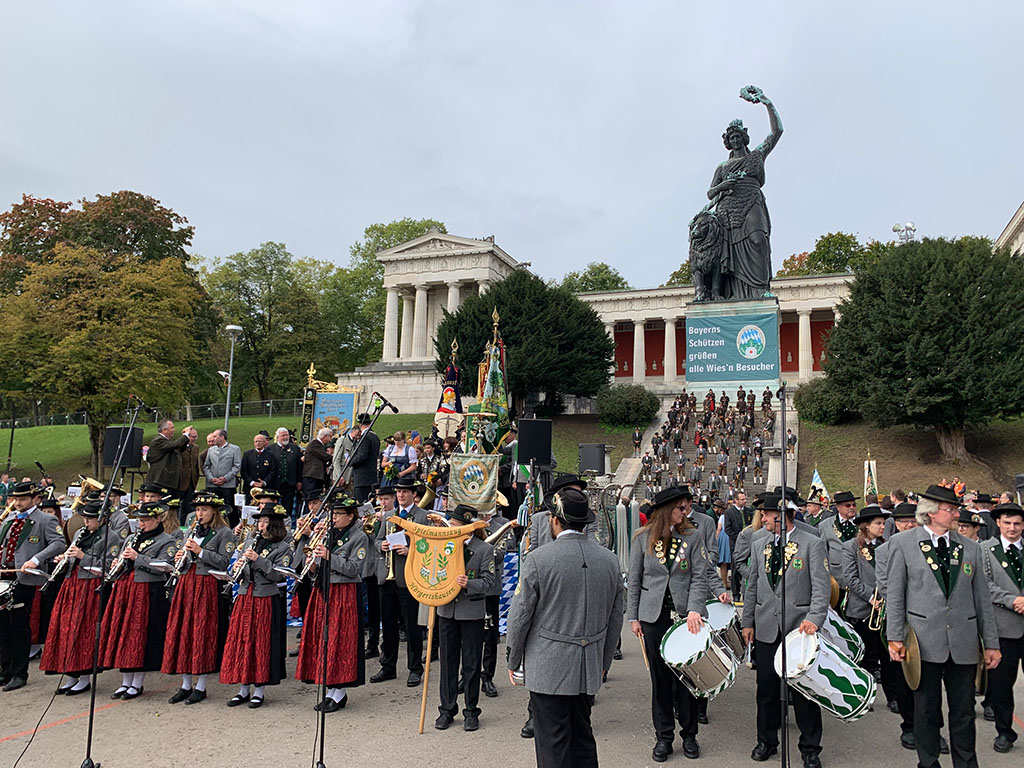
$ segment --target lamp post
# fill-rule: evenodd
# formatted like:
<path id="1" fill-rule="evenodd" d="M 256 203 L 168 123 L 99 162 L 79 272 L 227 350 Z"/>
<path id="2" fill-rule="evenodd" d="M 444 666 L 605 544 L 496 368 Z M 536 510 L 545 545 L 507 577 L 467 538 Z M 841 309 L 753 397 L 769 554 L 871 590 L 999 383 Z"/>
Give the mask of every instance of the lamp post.
<path id="1" fill-rule="evenodd" d="M 897 223 L 893 225 L 892 230 L 897 236 L 901 244 L 906 244 L 914 239 L 916 231 L 916 227 L 914 222 L 910 221 L 904 224 Z"/>
<path id="2" fill-rule="evenodd" d="M 231 341 L 229 364 L 229 369 L 227 379 L 227 391 L 224 426 L 224 431 L 228 432 L 231 400 L 231 391 L 233 379 L 233 364 L 235 344 L 236 340 L 244 328 L 236 325 L 226 325 L 225 330 L 230 337 Z"/>

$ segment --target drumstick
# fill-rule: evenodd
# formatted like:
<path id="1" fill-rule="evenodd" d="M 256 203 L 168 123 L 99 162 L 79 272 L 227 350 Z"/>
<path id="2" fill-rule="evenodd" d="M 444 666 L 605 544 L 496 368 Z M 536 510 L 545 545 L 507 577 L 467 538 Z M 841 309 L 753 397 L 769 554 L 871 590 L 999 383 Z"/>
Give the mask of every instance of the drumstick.
<path id="1" fill-rule="evenodd" d="M 639 636 L 638 638 L 640 642 L 642 654 L 646 669 L 649 671 L 650 670 L 650 666 L 643 637 Z"/>
<path id="2" fill-rule="evenodd" d="M 805 667 L 804 660 L 806 656 L 808 635 L 805 633 L 801 633 L 801 657 L 797 664 L 797 670 L 802 671 Z"/>

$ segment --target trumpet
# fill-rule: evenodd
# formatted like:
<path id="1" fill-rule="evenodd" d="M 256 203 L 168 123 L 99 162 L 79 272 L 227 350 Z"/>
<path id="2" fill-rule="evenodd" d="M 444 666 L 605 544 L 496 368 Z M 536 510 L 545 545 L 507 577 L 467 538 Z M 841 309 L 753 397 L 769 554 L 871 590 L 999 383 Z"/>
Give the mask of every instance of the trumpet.
<path id="1" fill-rule="evenodd" d="M 386 573 L 386 581 L 395 581 L 394 559 L 394 555 L 390 545 L 385 556 L 387 568 Z M 395 524 L 389 520 L 385 520 L 385 536 L 392 535 L 395 531 Z"/>
<path id="2" fill-rule="evenodd" d="M 12 499 L 8 501 L 6 506 L 0 514 L 0 524 L 2 524 L 14 509 L 14 500 Z"/>
<path id="3" fill-rule="evenodd" d="M 880 598 L 878 587 L 876 585 L 872 599 L 872 606 L 868 621 L 868 628 L 873 631 L 881 631 L 885 620 L 885 608 L 886 602 L 884 598 Z"/>
<path id="4" fill-rule="evenodd" d="M 309 543 L 304 549 L 306 556 L 306 560 L 300 573 L 297 581 L 301 581 L 307 577 L 311 572 L 316 561 L 314 553 L 317 548 L 325 542 L 330 526 L 325 526 L 320 530 L 314 532 L 310 539 Z"/>

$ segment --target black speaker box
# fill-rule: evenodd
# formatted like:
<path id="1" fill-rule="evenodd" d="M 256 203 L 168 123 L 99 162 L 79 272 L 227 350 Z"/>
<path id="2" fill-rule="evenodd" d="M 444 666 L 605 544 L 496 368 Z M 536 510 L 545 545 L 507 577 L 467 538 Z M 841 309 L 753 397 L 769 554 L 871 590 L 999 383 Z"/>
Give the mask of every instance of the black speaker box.
<path id="1" fill-rule="evenodd" d="M 518 463 L 527 465 L 532 458 L 538 465 L 550 465 L 551 454 L 552 424 L 550 419 L 523 419 L 518 422 Z"/>
<path id="2" fill-rule="evenodd" d="M 581 474 L 589 470 L 595 470 L 600 476 L 605 473 L 605 444 L 579 444 L 579 473 Z"/>
<path id="3" fill-rule="evenodd" d="M 121 469 L 137 469 L 141 467 L 142 460 L 143 432 L 142 427 L 132 427 L 127 437 L 127 443 L 121 464 Z M 122 431 L 129 432 L 127 427 L 106 427 L 104 439 L 103 462 L 103 467 L 113 467 L 117 456 L 117 450 L 122 438 Z"/>

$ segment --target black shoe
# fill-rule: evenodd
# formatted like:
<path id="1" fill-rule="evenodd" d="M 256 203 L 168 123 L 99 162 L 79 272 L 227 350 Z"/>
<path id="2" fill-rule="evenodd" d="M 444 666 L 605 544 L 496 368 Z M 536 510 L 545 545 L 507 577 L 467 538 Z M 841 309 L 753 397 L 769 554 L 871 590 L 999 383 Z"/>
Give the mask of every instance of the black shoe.
<path id="1" fill-rule="evenodd" d="M 622 652 L 620 648 L 616 648 L 613 655 L 613 659 L 616 660 L 622 660 L 623 656 Z"/>
<path id="2" fill-rule="evenodd" d="M 328 697 L 326 698 L 320 703 L 313 708 L 317 711 L 322 711 L 326 713 L 332 713 L 342 708 L 341 704 Z"/>
<path id="3" fill-rule="evenodd" d="M 139 697 L 143 693 L 144 689 L 143 687 L 138 688 L 131 687 L 123 694 L 122 699 L 124 701 L 132 700 Z"/>
<path id="4" fill-rule="evenodd" d="M 366 659 L 379 657 L 379 648 L 376 646 L 368 646 L 365 651 L 364 656 Z"/>
<path id="5" fill-rule="evenodd" d="M 248 708 L 255 709 L 261 707 L 265 700 L 261 697 L 252 697 L 249 702 Z"/>
<path id="6" fill-rule="evenodd" d="M 449 713 L 441 713 L 435 722 L 434 727 L 439 730 L 446 730 L 454 723 L 454 719 Z"/>
<path id="7" fill-rule="evenodd" d="M 6 692 L 14 691 L 23 687 L 27 684 L 27 680 L 25 678 L 14 676 L 4 686 L 2 690 Z"/>
<path id="8" fill-rule="evenodd" d="M 403 629 L 399 631 L 399 639 L 400 643 L 408 642 L 407 641 L 407 635 L 404 629 Z"/>
<path id="9" fill-rule="evenodd" d="M 993 748 L 996 752 L 1003 753 L 1009 752 L 1013 747 L 1013 742 L 1007 737 L 1001 734 L 994 739 Z"/>
<path id="10" fill-rule="evenodd" d="M 77 689 L 73 687 L 66 690 L 64 695 L 69 696 L 74 696 L 82 694 L 88 692 L 91 688 L 91 683 L 87 683 L 85 687 Z"/>
<path id="11" fill-rule="evenodd" d="M 129 686 L 121 686 L 113 692 L 110 696 L 111 699 L 119 699 L 128 691 Z M 55 693 L 58 695 L 61 695 L 65 693 L 67 689 L 65 688 L 58 688 Z"/>
<path id="12" fill-rule="evenodd" d="M 872 673 L 873 678 L 876 684 L 881 684 L 881 674 L 880 669 L 875 669 Z"/>
<path id="13" fill-rule="evenodd" d="M 189 698 L 192 691 L 189 689 L 180 689 L 168 699 L 168 703 L 173 704 L 179 703 Z"/>
<path id="14" fill-rule="evenodd" d="M 0 674 L 0 686 L 5 686 L 10 680 L 12 676 L 8 674 Z"/>
<path id="15" fill-rule="evenodd" d="M 299 646 L 288 652 L 288 656 L 293 658 L 298 656 L 299 654 Z"/>
<path id="16" fill-rule="evenodd" d="M 895 700 L 888 700 L 887 705 L 889 711 L 895 714 L 900 714 L 899 703 Z"/>
<path id="17" fill-rule="evenodd" d="M 705 725 L 709 723 L 709 719 L 706 713 L 699 713 L 697 716 L 697 720 L 699 724 L 705 724 Z"/>
<path id="18" fill-rule="evenodd" d="M 995 716 L 994 709 L 989 705 L 985 705 L 983 711 L 983 717 L 985 721 L 994 722 L 995 720 Z"/>
<path id="19" fill-rule="evenodd" d="M 40 647 L 30 653 L 29 658 L 30 661 L 40 659 L 43 651 L 43 647 Z"/>
<path id="20" fill-rule="evenodd" d="M 529 718 L 525 723 L 521 730 L 520 734 L 522 738 L 526 738 L 530 739 L 534 738 L 534 728 L 532 718 Z"/>
<path id="21" fill-rule="evenodd" d="M 421 684 L 422 680 L 422 674 L 418 672 L 411 672 L 407 680 L 407 687 L 415 687 Z"/>
<path id="22" fill-rule="evenodd" d="M 192 705 L 201 702 L 207 698 L 207 695 L 206 691 L 200 691 L 194 689 L 185 701 L 186 705 Z"/>
<path id="23" fill-rule="evenodd" d="M 369 678 L 371 683 L 379 683 L 384 681 L 396 679 L 397 676 L 395 670 L 386 670 L 382 669 Z"/>
<path id="24" fill-rule="evenodd" d="M 940 735 L 939 740 L 939 752 L 946 755 L 950 754 L 950 749 L 949 745 L 947 741 L 944 737 Z"/>
<path id="25" fill-rule="evenodd" d="M 240 705 L 249 701 L 249 695 L 235 694 L 226 704 L 226 706 L 231 707 L 236 707 Z"/>
<path id="26" fill-rule="evenodd" d="M 665 762 L 670 754 L 672 754 L 673 750 L 671 743 L 662 740 L 658 740 L 652 752 L 652 759 L 656 762 Z"/>
<path id="27" fill-rule="evenodd" d="M 481 682 L 481 689 L 485 696 L 493 698 L 498 696 L 498 691 L 493 681 L 486 679 Z"/>
<path id="28" fill-rule="evenodd" d="M 804 768 L 821 768 L 821 763 L 819 755 L 816 753 L 807 752 L 802 755 L 802 759 Z"/>
<path id="29" fill-rule="evenodd" d="M 751 759 L 758 762 L 762 762 L 766 761 L 772 756 L 778 753 L 778 748 L 776 744 L 771 746 L 762 742 L 758 742 L 751 754 Z"/>
<path id="30" fill-rule="evenodd" d="M 464 721 L 464 731 L 475 731 L 479 729 L 479 716 L 470 714 L 465 716 Z"/>
<path id="31" fill-rule="evenodd" d="M 695 737 L 691 736 L 683 737 L 683 753 L 686 758 L 691 759 L 695 759 L 699 758 L 701 753 L 699 745 Z"/>
<path id="32" fill-rule="evenodd" d="M 916 739 L 913 732 L 905 732 L 901 735 L 900 742 L 902 747 L 909 750 L 916 750 Z"/>

